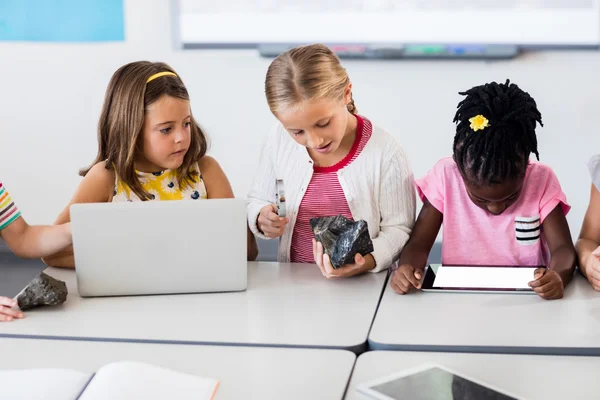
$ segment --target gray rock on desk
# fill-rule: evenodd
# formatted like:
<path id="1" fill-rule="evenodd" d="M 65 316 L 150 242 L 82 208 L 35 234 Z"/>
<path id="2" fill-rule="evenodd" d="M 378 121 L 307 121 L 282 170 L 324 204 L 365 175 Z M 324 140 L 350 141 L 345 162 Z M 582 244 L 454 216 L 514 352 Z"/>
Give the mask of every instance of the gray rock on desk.
<path id="1" fill-rule="evenodd" d="M 28 286 L 18 295 L 17 300 L 20 310 L 25 311 L 36 307 L 62 304 L 66 301 L 68 292 L 66 283 L 58 280 L 42 272 L 30 282 Z"/>
<path id="2" fill-rule="evenodd" d="M 355 254 L 360 254 L 364 256 L 374 251 L 372 240 L 369 235 L 367 222 L 362 220 L 354 222 L 341 215 L 336 216 L 311 218 L 310 223 L 316 240 L 322 243 L 324 248 L 325 254 L 329 255 L 333 267 L 337 269 L 347 264 L 354 264 Z"/>

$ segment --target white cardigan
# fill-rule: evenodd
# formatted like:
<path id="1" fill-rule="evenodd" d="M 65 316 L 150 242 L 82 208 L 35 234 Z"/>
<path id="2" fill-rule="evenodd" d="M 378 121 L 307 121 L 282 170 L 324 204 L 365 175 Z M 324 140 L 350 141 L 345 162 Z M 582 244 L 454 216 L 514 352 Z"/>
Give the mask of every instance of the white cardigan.
<path id="1" fill-rule="evenodd" d="M 354 220 L 363 220 L 367 222 L 374 249 L 372 254 L 376 262 L 374 273 L 386 269 L 396 260 L 408 239 L 415 221 L 416 206 L 414 180 L 410 165 L 399 142 L 388 133 L 373 125 L 373 132 L 366 145 L 357 158 L 348 165 L 337 172 L 339 180 Z M 264 144 L 259 162 L 259 166 L 248 196 L 248 220 L 250 228 L 257 237 L 267 239 L 257 228 L 257 221 L 261 208 L 276 201 L 276 179 L 283 179 L 286 198 L 286 217 L 290 220 L 279 242 L 278 261 L 289 262 L 292 234 L 298 213 L 298 209 L 313 174 L 313 162 L 305 148 L 295 142 L 281 124 L 277 123 L 275 128 Z"/>

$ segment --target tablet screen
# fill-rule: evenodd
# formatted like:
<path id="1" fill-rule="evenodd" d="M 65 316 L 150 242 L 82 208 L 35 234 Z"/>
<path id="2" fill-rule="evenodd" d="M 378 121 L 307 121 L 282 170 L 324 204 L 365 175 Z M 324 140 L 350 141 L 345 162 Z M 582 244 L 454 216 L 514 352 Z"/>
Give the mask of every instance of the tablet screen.
<path id="1" fill-rule="evenodd" d="M 384 396 L 380 398 L 387 398 L 395 400 L 468 400 L 475 399 L 498 400 L 515 400 L 515 398 L 509 396 L 438 367 L 433 367 L 410 375 L 393 378 L 387 381 L 369 386 L 368 390 Z"/>
<path id="2" fill-rule="evenodd" d="M 539 267 L 514 267 L 460 266 L 441 266 L 431 265 L 427 270 L 422 285 L 424 290 L 468 290 L 523 291 L 532 292 L 528 282 L 534 281 L 534 272 Z"/>

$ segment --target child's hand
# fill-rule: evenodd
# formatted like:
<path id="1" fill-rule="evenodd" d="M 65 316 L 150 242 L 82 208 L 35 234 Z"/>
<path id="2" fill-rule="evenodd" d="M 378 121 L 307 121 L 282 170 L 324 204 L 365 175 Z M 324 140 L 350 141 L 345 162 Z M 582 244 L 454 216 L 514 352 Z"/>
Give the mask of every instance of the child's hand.
<path id="1" fill-rule="evenodd" d="M 547 300 L 554 299 L 559 299 L 563 297 L 564 293 L 564 285 L 562 279 L 558 273 L 550 269 L 543 268 L 539 268 L 534 271 L 534 281 L 529 282 L 529 286 L 542 298 Z"/>
<path id="2" fill-rule="evenodd" d="M 12 308 L 17 306 L 17 302 L 15 300 L 5 297 L 0 297 L 0 322 L 5 321 L 9 322 L 15 318 L 19 319 L 24 318 L 24 314 L 20 311 Z"/>
<path id="3" fill-rule="evenodd" d="M 375 267 L 375 261 L 371 253 L 364 257 L 359 254 L 355 254 L 355 263 L 345 265 L 336 269 L 334 269 L 332 264 L 328 255 L 324 253 L 324 249 L 322 243 L 318 242 L 313 238 L 312 242 L 313 246 L 313 253 L 316 263 L 319 267 L 324 277 L 329 278 L 327 279 L 333 278 L 348 277 L 360 274 L 369 271 Z"/>
<path id="4" fill-rule="evenodd" d="M 390 285 L 395 292 L 399 294 L 406 294 L 410 292 L 413 288 L 420 289 L 421 285 L 420 281 L 422 277 L 422 271 L 415 269 L 412 265 L 404 264 L 392 273 L 392 276 L 390 281 Z"/>
<path id="5" fill-rule="evenodd" d="M 600 291 L 600 247 L 597 247 L 591 254 L 587 259 L 585 266 L 581 266 L 585 268 L 585 274 L 588 280 L 596 291 Z"/>
<path id="6" fill-rule="evenodd" d="M 257 220 L 257 224 L 258 228 L 263 234 L 269 238 L 274 238 L 278 237 L 282 235 L 288 222 L 289 222 L 287 218 L 281 217 L 277 214 L 277 207 L 271 204 L 262 208 L 260 212 Z"/>

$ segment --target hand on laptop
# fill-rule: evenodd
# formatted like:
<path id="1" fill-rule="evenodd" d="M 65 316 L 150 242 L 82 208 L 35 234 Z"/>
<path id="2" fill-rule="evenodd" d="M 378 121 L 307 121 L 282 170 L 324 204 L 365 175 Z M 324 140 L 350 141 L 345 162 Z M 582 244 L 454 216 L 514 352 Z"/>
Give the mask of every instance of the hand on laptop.
<path id="1" fill-rule="evenodd" d="M 539 268 L 534 271 L 534 281 L 529 282 L 529 286 L 543 299 L 559 299 L 563 297 L 564 293 L 564 286 L 563 281 L 559 274 L 554 270 L 543 268 Z"/>
<path id="2" fill-rule="evenodd" d="M 20 310 L 16 310 L 11 307 L 17 307 L 17 302 L 10 298 L 4 297 L 0 297 L 0 322 L 5 322 L 3 321 L 9 322 L 16 318 L 17 319 L 24 318 L 24 314 Z"/>
<path id="3" fill-rule="evenodd" d="M 371 254 L 364 256 L 356 254 L 354 264 L 348 264 L 338 268 L 334 269 L 332 264 L 328 255 L 324 253 L 324 249 L 322 243 L 318 242 L 313 238 L 312 242 L 313 246 L 313 253 L 316 263 L 319 267 L 324 277 L 329 278 L 327 279 L 333 278 L 348 277 L 360 274 L 372 270 L 376 265 L 374 258 Z"/>
<path id="4" fill-rule="evenodd" d="M 280 217 L 277 213 L 277 208 L 274 204 L 269 204 L 261 209 L 260 213 L 257 220 L 257 227 L 263 234 L 269 238 L 275 238 L 280 237 L 283 233 L 288 222 L 288 219 L 284 217 Z"/>
<path id="5" fill-rule="evenodd" d="M 399 294 L 405 294 L 409 293 L 413 289 L 419 289 L 422 287 L 420 282 L 423 275 L 422 271 L 419 270 L 408 264 L 404 264 L 392 273 L 390 285 L 395 292 Z"/>

